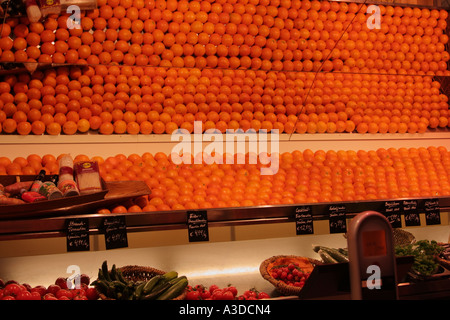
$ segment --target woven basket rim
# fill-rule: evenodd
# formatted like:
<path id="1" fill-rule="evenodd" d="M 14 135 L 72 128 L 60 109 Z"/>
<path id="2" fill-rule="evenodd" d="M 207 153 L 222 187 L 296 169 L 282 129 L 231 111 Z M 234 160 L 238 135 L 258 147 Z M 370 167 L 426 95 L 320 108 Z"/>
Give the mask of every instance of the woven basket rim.
<path id="1" fill-rule="evenodd" d="M 295 255 L 277 255 L 269 258 L 263 261 L 260 265 L 259 269 L 261 274 L 263 278 L 272 284 L 277 290 L 283 294 L 288 295 L 298 295 L 302 289 L 302 287 L 297 287 L 288 285 L 284 282 L 276 279 L 271 276 L 267 269 L 268 265 L 272 262 L 280 258 L 299 258 L 308 260 L 313 266 L 324 264 L 321 261 L 307 257 Z"/>
<path id="2" fill-rule="evenodd" d="M 148 274 L 155 275 L 162 275 L 166 273 L 167 272 L 156 268 L 147 266 L 131 265 L 127 265 L 116 269 L 121 271 L 125 278 L 133 280 L 133 274 L 136 273 L 141 273 L 143 274 L 143 278 L 149 279 L 150 278 L 145 276 Z M 186 290 L 184 290 L 179 296 L 171 300 L 182 300 L 185 298 L 186 294 Z M 99 295 L 102 300 L 116 300 L 116 299 L 108 297 L 107 297 L 103 294 L 100 293 Z"/>

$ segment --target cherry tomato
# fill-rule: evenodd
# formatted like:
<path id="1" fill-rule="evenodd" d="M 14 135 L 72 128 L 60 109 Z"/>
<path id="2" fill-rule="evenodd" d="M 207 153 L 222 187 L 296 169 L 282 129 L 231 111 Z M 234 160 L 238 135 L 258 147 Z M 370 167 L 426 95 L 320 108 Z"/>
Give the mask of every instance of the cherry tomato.
<path id="1" fill-rule="evenodd" d="M 238 295 L 237 294 L 237 288 L 233 286 L 228 286 L 230 287 L 225 288 L 225 290 L 231 292 L 233 295 L 234 296 Z"/>
<path id="2" fill-rule="evenodd" d="M 193 290 L 188 292 L 187 291 L 185 299 L 188 300 L 199 300 L 200 294 L 200 292 L 196 290 Z"/>
<path id="3" fill-rule="evenodd" d="M 11 283 L 5 286 L 3 294 L 5 296 L 11 296 L 15 297 L 21 292 L 25 290 L 26 290 L 24 286 L 14 283 Z"/>
<path id="4" fill-rule="evenodd" d="M 218 286 L 213 284 L 213 286 L 212 284 L 209 288 L 209 292 L 212 294 L 216 289 L 220 289 L 219 288 Z"/>
<path id="5" fill-rule="evenodd" d="M 99 299 L 99 295 L 97 289 L 93 287 L 89 287 L 91 288 L 86 289 L 86 296 L 88 299 L 89 300 L 97 300 Z"/>
<path id="6" fill-rule="evenodd" d="M 222 299 L 225 300 L 233 300 L 235 296 L 234 297 L 233 292 L 226 290 L 222 293 Z"/>
<path id="7" fill-rule="evenodd" d="M 211 298 L 211 294 L 209 290 L 204 289 L 200 294 L 201 298 L 202 299 L 204 300 L 209 299 Z"/>
<path id="8" fill-rule="evenodd" d="M 39 292 L 35 291 L 33 291 L 29 294 L 31 294 L 31 296 L 30 300 L 41 300 L 42 298 Z"/>
<path id="9" fill-rule="evenodd" d="M 267 299 L 271 297 L 266 293 L 264 292 L 260 292 L 257 297 L 259 299 Z"/>
<path id="10" fill-rule="evenodd" d="M 22 291 L 16 296 L 16 300 L 31 300 L 32 296 L 30 292 L 25 290 L 26 291 Z"/>
<path id="11" fill-rule="evenodd" d="M 72 299 L 73 297 L 73 295 L 71 291 L 64 289 L 60 289 L 62 290 L 57 291 L 55 296 L 56 296 L 57 299 L 61 299 L 63 297 L 67 297 L 68 299 Z"/>

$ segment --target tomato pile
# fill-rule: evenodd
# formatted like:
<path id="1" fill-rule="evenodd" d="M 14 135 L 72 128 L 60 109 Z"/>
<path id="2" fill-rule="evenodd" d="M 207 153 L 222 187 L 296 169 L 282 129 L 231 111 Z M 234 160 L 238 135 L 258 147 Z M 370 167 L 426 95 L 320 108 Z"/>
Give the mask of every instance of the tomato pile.
<path id="1" fill-rule="evenodd" d="M 87 275 L 81 275 L 80 280 L 80 288 L 68 289 L 66 278 L 60 277 L 56 279 L 54 284 L 52 284 L 47 287 L 40 285 L 33 287 L 26 283 L 21 284 L 14 280 L 10 280 L 6 282 L 0 279 L 0 300 L 97 300 L 99 297 L 97 290 L 93 287 L 89 287 L 90 279 Z"/>
<path id="2" fill-rule="evenodd" d="M 281 281 L 289 285 L 297 287 L 303 287 L 305 282 L 309 277 L 310 273 L 305 272 L 301 269 L 297 263 L 293 262 L 287 265 L 283 265 L 275 266 L 271 269 L 271 274 L 273 278 Z"/>
<path id="3" fill-rule="evenodd" d="M 238 295 L 238 289 L 234 286 L 230 286 L 222 288 L 214 284 L 208 288 L 204 286 L 199 284 L 194 286 L 190 285 L 187 288 L 187 292 L 185 300 L 254 300 L 265 299 L 270 298 L 269 294 L 264 292 L 260 292 L 253 288 L 253 289 L 246 290 L 242 295 Z"/>

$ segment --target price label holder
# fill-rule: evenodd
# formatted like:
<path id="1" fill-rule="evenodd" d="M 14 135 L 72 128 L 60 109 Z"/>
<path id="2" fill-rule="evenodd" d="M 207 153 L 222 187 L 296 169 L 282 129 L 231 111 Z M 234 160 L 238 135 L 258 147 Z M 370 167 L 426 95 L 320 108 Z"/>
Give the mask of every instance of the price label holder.
<path id="1" fill-rule="evenodd" d="M 295 207 L 295 213 L 296 231 L 296 235 L 312 234 L 314 233 L 313 222 L 311 211 L 312 210 L 311 206 L 297 206 L 299 207 Z"/>
<path id="2" fill-rule="evenodd" d="M 401 222 L 402 202 L 400 201 L 385 201 L 384 206 L 384 213 L 393 228 L 401 228 Z"/>
<path id="3" fill-rule="evenodd" d="M 426 225 L 436 225 L 441 223 L 440 216 L 440 209 L 439 200 L 437 199 L 429 199 L 424 201 L 424 211 L 425 215 Z"/>
<path id="4" fill-rule="evenodd" d="M 208 229 L 207 210 L 200 210 L 192 211 L 188 210 L 187 214 L 188 234 L 189 242 L 196 242 L 209 241 L 209 233 Z"/>
<path id="5" fill-rule="evenodd" d="M 66 226 L 67 233 L 66 240 L 67 250 L 68 252 L 81 251 L 90 251 L 89 228 L 89 218 L 74 218 L 72 219 L 66 219 Z"/>
<path id="6" fill-rule="evenodd" d="M 127 233 L 126 228 L 126 221 L 125 216 L 115 216 L 111 217 L 107 217 L 103 219 L 103 227 L 105 238 L 105 245 L 107 250 L 128 247 Z"/>
<path id="7" fill-rule="evenodd" d="M 327 209 L 329 216 L 329 223 L 330 233 L 344 233 L 347 231 L 346 212 L 347 210 L 345 205 L 343 204 L 335 204 L 331 205 L 328 205 Z"/>
<path id="8" fill-rule="evenodd" d="M 420 226 L 420 219 L 417 200 L 403 200 L 403 210 L 405 222 L 405 226 Z"/>

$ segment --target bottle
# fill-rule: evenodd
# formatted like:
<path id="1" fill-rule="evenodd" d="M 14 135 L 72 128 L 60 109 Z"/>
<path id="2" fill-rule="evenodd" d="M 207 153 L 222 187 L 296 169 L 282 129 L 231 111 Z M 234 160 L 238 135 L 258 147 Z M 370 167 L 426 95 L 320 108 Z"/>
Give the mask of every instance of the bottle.
<path id="1" fill-rule="evenodd" d="M 73 158 L 69 155 L 65 155 L 60 158 L 59 165 L 59 178 L 57 186 L 62 193 L 63 197 L 71 196 L 75 196 L 79 195 L 79 191 L 76 183 L 73 176 Z"/>
<path id="2" fill-rule="evenodd" d="M 48 200 L 52 200 L 62 198 L 63 196 L 62 192 L 61 191 L 56 185 L 54 181 L 58 179 L 55 180 L 54 175 L 51 180 L 42 183 L 40 189 L 39 188 L 39 193 L 45 196 Z"/>
<path id="3" fill-rule="evenodd" d="M 42 169 L 36 177 L 34 181 L 31 186 L 29 191 L 35 192 L 39 192 L 41 186 L 44 180 L 46 171 Z"/>

